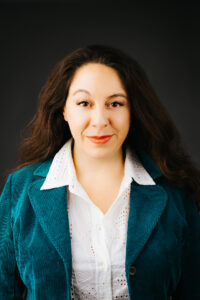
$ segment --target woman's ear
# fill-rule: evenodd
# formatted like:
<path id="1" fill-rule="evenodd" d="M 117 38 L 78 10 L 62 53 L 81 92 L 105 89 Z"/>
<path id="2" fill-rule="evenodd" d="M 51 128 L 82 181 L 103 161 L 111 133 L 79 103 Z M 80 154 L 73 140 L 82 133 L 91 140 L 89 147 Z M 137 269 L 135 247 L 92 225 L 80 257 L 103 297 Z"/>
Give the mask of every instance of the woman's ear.
<path id="1" fill-rule="evenodd" d="M 66 110 L 64 106 L 63 112 L 64 113 L 62 113 L 65 121 L 67 122 L 66 111 Z"/>

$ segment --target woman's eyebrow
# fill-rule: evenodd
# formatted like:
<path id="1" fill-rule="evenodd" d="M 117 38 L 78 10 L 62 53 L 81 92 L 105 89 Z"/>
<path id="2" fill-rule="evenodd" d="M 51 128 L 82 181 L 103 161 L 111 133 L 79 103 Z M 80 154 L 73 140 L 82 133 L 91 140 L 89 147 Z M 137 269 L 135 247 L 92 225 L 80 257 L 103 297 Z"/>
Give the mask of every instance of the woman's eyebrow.
<path id="1" fill-rule="evenodd" d="M 109 99 L 116 97 L 125 97 L 123 98 L 127 99 L 127 96 L 125 94 L 121 93 L 116 93 L 107 97 Z M 87 90 L 83 89 L 80 89 L 76 91 L 72 94 L 72 96 L 78 93 L 79 92 L 83 92 L 89 94 L 87 95 L 91 95 Z"/>

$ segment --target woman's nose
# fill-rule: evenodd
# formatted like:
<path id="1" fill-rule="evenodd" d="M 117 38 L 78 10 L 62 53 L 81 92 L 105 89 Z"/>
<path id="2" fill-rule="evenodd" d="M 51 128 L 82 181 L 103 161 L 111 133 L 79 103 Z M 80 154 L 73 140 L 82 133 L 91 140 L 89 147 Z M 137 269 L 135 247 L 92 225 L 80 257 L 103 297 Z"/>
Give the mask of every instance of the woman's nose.
<path id="1" fill-rule="evenodd" d="M 93 109 L 91 116 L 91 125 L 94 126 L 107 126 L 109 123 L 109 117 L 108 113 L 105 108 L 103 108 L 97 107 Z"/>

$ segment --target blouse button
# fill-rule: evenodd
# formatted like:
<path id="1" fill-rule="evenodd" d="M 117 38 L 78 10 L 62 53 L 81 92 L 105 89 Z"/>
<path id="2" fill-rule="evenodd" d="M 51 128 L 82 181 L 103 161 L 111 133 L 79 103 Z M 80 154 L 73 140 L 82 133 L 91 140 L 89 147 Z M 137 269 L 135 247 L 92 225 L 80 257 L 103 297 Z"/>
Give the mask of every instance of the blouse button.
<path id="1" fill-rule="evenodd" d="M 131 266 L 130 269 L 129 274 L 132 275 L 132 276 L 136 274 L 136 267 L 135 266 Z"/>

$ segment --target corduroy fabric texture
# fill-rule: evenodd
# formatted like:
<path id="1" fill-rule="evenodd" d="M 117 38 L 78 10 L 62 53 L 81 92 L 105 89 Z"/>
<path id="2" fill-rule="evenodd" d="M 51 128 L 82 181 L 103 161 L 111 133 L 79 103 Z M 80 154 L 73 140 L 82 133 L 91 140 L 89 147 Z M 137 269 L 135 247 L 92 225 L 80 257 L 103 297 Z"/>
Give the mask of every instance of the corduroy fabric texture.
<path id="1" fill-rule="evenodd" d="M 69 225 L 67 210 L 66 186 L 47 190 L 40 190 L 53 160 L 50 160 L 32 165 L 10 174 L 0 198 L 0 300 L 21 300 L 23 292 L 27 290 L 27 300 L 69 300 L 71 296 L 70 292 L 72 271 L 72 260 Z M 200 300 L 200 215 L 195 204 L 185 197 L 184 192 L 169 184 L 151 158 L 142 151 L 140 157 L 144 167 L 155 181 L 157 185 L 141 185 L 133 181 L 131 185 L 130 206 L 128 219 L 126 257 L 126 276 L 131 300 L 169 300 L 171 296 L 173 300 Z"/>

